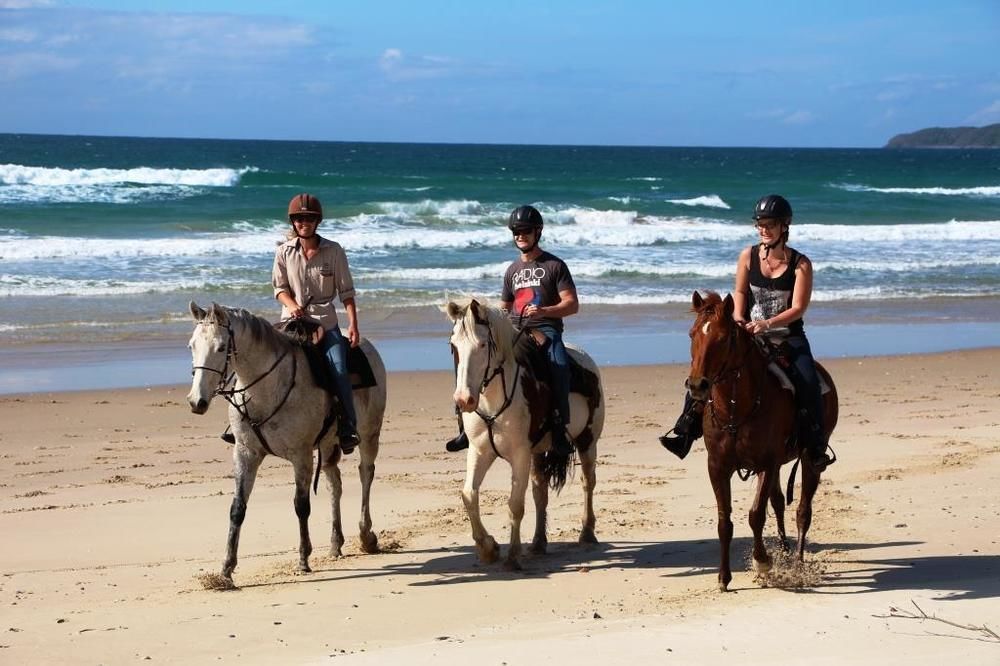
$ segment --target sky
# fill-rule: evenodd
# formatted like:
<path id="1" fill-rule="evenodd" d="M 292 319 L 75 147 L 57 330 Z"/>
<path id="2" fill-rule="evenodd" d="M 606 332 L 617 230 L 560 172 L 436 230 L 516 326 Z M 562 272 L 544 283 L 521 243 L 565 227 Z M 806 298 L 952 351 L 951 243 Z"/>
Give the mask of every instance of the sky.
<path id="1" fill-rule="evenodd" d="M 1000 122 L 1000 0 L 719 1 L 707 0 L 505 0 L 286 0 L 280 2 L 213 0 L 0 0 L 0 132 L 218 138 L 530 144 L 811 147 L 880 147 L 896 134 L 933 126 L 982 125 Z"/>

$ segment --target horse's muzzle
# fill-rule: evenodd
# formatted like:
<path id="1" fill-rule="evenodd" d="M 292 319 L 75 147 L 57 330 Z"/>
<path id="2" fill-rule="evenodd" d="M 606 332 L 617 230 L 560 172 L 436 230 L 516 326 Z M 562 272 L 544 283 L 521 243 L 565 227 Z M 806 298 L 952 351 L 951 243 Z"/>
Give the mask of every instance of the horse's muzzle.
<path id="1" fill-rule="evenodd" d="M 456 405 L 464 412 L 469 413 L 475 411 L 478 405 L 478 397 L 467 391 L 456 391 L 453 396 Z"/>
<path id="2" fill-rule="evenodd" d="M 690 377 L 685 381 L 685 385 L 692 397 L 698 400 L 704 400 L 707 396 L 711 385 L 708 379 L 702 376 L 697 378 Z"/>
<path id="3" fill-rule="evenodd" d="M 189 404 L 193 413 L 201 415 L 207 412 L 209 406 L 209 402 L 203 399 L 199 399 L 195 401 L 189 399 Z"/>

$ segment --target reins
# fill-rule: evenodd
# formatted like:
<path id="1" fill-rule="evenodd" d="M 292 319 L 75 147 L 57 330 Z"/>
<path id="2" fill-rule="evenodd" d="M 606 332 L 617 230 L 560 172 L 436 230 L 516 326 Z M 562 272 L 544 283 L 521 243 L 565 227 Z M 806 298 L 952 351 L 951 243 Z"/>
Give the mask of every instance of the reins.
<path id="1" fill-rule="evenodd" d="M 503 457 L 498 450 L 495 443 L 493 427 L 497 419 L 509 408 L 513 401 L 515 391 L 518 383 L 522 368 L 520 364 L 515 363 L 516 368 L 511 390 L 508 392 L 504 367 L 504 359 L 490 372 L 493 356 L 497 346 L 495 340 L 492 328 L 487 320 L 484 324 L 488 329 L 487 350 L 487 362 L 479 393 L 483 395 L 491 382 L 499 375 L 501 380 L 501 388 L 504 396 L 504 400 L 498 411 L 491 415 L 485 414 L 478 407 L 475 412 L 486 424 L 489 440 L 495 454 L 503 460 Z M 520 328 L 513 340 L 512 349 L 527 328 Z"/>
<path id="2" fill-rule="evenodd" d="M 297 358 L 292 354 L 292 375 L 282 398 L 267 417 L 262 420 L 254 420 L 250 415 L 248 407 L 252 397 L 247 394 L 248 390 L 260 382 L 272 373 L 289 353 L 288 349 L 284 350 L 266 371 L 249 383 L 240 388 L 226 389 L 235 377 L 235 371 L 228 373 L 231 358 L 235 360 L 237 356 L 237 350 L 234 333 L 228 322 L 225 326 L 228 335 L 225 360 L 222 371 L 206 366 L 193 366 L 192 375 L 196 369 L 208 370 L 220 374 L 220 381 L 214 393 L 223 397 L 241 416 L 243 420 L 247 422 L 260 441 L 266 452 L 271 455 L 275 455 L 262 431 L 261 427 L 273 418 L 286 403 L 294 387 L 297 374 Z"/>
<path id="3" fill-rule="evenodd" d="M 729 405 L 729 417 L 727 422 L 723 422 L 719 417 L 716 411 L 715 401 L 710 395 L 707 401 L 710 415 L 715 425 L 734 437 L 740 428 L 746 425 L 757 414 L 762 401 L 764 379 L 755 382 L 756 390 L 752 405 L 747 413 L 740 419 L 736 419 L 737 409 L 736 395 L 743 368 L 747 365 L 749 356 L 754 350 L 752 345 L 748 345 L 739 363 L 732 367 L 727 367 L 729 358 L 733 355 L 736 339 L 739 333 L 734 324 L 729 336 L 726 363 L 711 381 L 712 386 L 719 385 L 721 380 L 728 375 L 732 377 L 728 401 Z M 742 481 L 746 481 L 754 472 L 750 470 L 737 468 L 736 473 Z"/>

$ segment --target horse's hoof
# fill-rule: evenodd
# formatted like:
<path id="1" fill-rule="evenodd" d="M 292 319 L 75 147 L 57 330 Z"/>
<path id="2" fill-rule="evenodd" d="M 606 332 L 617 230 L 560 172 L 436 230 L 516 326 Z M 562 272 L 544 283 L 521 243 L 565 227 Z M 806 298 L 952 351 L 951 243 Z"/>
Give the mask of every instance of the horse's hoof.
<path id="1" fill-rule="evenodd" d="M 499 558 L 500 553 L 499 548 L 496 542 L 491 536 L 487 536 L 477 548 L 480 561 L 485 564 L 491 564 L 496 562 Z"/>
<path id="2" fill-rule="evenodd" d="M 718 590 L 721 592 L 728 592 L 728 583 L 725 583 L 720 581 L 718 584 Z"/>
<path id="3" fill-rule="evenodd" d="M 530 552 L 535 555 L 543 555 L 547 553 L 547 540 L 536 540 L 532 542 L 530 548 Z"/>
<path id="4" fill-rule="evenodd" d="M 757 575 L 761 575 L 766 574 L 771 571 L 773 564 L 772 560 L 770 558 L 762 560 L 753 560 L 753 564 L 754 570 Z"/>
<path id="5" fill-rule="evenodd" d="M 578 541 L 580 544 L 589 545 L 595 545 L 599 543 L 593 530 L 594 529 L 586 528 L 581 531 Z"/>
<path id="6" fill-rule="evenodd" d="M 299 573 L 310 573 L 313 571 L 312 570 L 307 563 L 304 563 L 299 565 L 298 569 Z"/>
<path id="7" fill-rule="evenodd" d="M 369 531 L 369 532 L 359 534 L 359 544 L 362 551 L 367 554 L 375 554 L 379 552 L 378 540 L 377 535 L 373 532 Z"/>
<path id="8" fill-rule="evenodd" d="M 522 566 L 518 560 L 511 560 L 509 559 L 504 561 L 503 569 L 507 571 L 516 572 L 523 571 Z"/>
<path id="9" fill-rule="evenodd" d="M 331 547 L 329 554 L 330 559 L 339 559 L 343 557 L 342 551 L 340 547 Z"/>

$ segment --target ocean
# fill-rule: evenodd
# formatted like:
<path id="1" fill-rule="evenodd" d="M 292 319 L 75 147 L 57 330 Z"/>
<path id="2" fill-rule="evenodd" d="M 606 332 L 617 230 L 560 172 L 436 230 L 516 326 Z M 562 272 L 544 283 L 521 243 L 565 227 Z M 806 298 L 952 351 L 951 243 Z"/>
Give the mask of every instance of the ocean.
<path id="1" fill-rule="evenodd" d="M 758 196 L 774 192 L 787 196 L 796 212 L 789 243 L 812 258 L 815 268 L 814 300 L 806 319 L 807 332 L 826 330 L 836 353 L 883 353 L 875 333 L 870 348 L 842 350 L 844 339 L 877 325 L 912 332 L 920 326 L 950 326 L 923 337 L 970 337 L 973 346 L 1000 345 L 995 325 L 1000 319 L 1000 150 L 788 149 L 463 145 L 163 139 L 0 134 L 0 358 L 15 366 L 40 350 L 110 350 L 154 344 L 184 359 L 189 331 L 188 300 L 242 307 L 275 319 L 278 311 L 269 286 L 275 244 L 284 238 L 286 201 L 305 190 L 322 199 L 326 217 L 319 232 L 346 247 L 356 283 L 362 332 L 396 347 L 389 368 L 447 367 L 447 323 L 436 308 L 450 297 L 477 294 L 496 298 L 505 265 L 517 255 L 504 222 L 511 209 L 527 202 L 539 208 L 546 222 L 542 246 L 566 260 L 577 282 L 582 309 L 566 328 L 607 349 L 602 362 L 651 362 L 686 359 L 687 306 L 694 290 L 730 291 L 737 253 L 757 238 L 749 215 Z M 646 352 L 617 348 L 607 340 L 621 334 L 639 336 Z M 33 379 L 23 372 L 0 382 L 0 390 L 13 390 Z M 405 349 L 411 342 L 434 350 L 432 362 Z M 950 336 L 955 324 L 964 325 L 963 334 Z"/>

